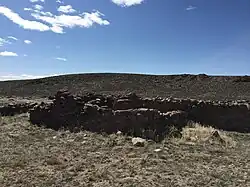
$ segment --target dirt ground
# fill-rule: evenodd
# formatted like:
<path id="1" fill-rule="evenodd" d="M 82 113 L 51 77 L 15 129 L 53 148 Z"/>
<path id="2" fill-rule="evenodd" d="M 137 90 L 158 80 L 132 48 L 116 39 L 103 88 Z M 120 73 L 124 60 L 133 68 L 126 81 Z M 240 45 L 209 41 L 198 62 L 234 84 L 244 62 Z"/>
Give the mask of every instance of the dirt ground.
<path id="1" fill-rule="evenodd" d="M 245 187 L 250 186 L 250 135 L 237 133 L 219 132 L 224 141 L 222 142 L 210 137 L 212 129 L 199 127 L 186 127 L 183 131 L 183 137 L 179 138 L 169 137 L 159 144 L 148 140 L 144 147 L 138 147 L 131 144 L 131 137 L 121 134 L 114 134 L 110 135 L 102 134 L 97 134 L 89 132 L 72 133 L 65 131 L 56 131 L 35 126 L 28 122 L 28 114 L 23 114 L 12 117 L 0 117 L 0 187 L 7 187 L 9 186 L 16 187 L 20 186 L 25 187 L 59 187 L 88 186 L 105 187 L 122 186 L 126 187 L 169 186 L 177 186 L 181 187 L 186 186 L 194 187 L 207 186 L 234 186 Z"/>

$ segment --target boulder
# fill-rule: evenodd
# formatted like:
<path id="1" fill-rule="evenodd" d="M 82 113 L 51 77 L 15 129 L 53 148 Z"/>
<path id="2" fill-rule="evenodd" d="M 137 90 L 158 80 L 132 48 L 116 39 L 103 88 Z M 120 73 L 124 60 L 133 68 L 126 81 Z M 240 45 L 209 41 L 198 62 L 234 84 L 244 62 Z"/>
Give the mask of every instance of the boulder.
<path id="1" fill-rule="evenodd" d="M 132 144 L 135 145 L 133 146 L 144 147 L 147 141 L 145 139 L 138 137 L 134 137 L 136 138 L 132 138 Z"/>

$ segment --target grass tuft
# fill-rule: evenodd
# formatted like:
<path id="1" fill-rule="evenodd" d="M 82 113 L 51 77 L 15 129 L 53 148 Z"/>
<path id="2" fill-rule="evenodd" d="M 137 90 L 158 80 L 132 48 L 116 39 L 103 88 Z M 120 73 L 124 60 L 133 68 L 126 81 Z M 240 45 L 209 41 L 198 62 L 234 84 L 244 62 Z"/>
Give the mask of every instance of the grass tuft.
<path id="1" fill-rule="evenodd" d="M 183 143 L 195 144 L 200 143 L 208 143 L 212 144 L 217 143 L 224 145 L 227 147 L 234 147 L 236 146 L 236 142 L 233 139 L 233 138 L 228 135 L 228 133 L 214 128 L 210 126 L 204 126 L 198 123 L 192 123 L 187 126 L 183 128 L 181 133 L 182 135 L 179 141 Z"/>

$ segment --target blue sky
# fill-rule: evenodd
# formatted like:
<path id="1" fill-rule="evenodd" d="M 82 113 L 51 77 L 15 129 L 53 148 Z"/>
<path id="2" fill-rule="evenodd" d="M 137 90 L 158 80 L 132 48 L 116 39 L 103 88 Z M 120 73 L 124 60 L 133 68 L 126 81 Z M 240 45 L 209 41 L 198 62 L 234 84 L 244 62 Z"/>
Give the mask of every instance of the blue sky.
<path id="1" fill-rule="evenodd" d="M 0 0 L 0 80 L 8 79 L 33 78 L 48 75 L 71 73 L 100 72 L 120 72 L 139 73 L 160 74 L 203 73 L 215 75 L 243 75 L 250 74 L 250 0 L 245 0 Z"/>

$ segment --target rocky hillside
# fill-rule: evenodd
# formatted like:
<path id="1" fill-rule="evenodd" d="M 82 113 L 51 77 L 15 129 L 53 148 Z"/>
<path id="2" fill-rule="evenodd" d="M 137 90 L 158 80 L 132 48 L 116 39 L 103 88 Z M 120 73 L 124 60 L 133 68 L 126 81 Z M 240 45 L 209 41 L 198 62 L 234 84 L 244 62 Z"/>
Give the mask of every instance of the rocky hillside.
<path id="1" fill-rule="evenodd" d="M 150 75 L 128 74 L 120 74 L 105 73 L 101 74 L 77 74 L 58 76 L 47 78 L 33 80 L 11 81 L 6 81 L 0 82 L 0 96 L 43 97 L 53 95 L 60 89 L 68 89 L 70 92 L 79 94 L 89 92 L 95 92 L 103 94 L 114 94 L 112 95 L 126 94 L 130 92 L 134 92 L 143 97 L 152 97 L 159 96 L 164 97 L 187 98 L 209 100 L 250 100 L 250 76 L 208 76 L 204 74 L 196 75 L 191 75 L 187 74 L 183 75 Z"/>

